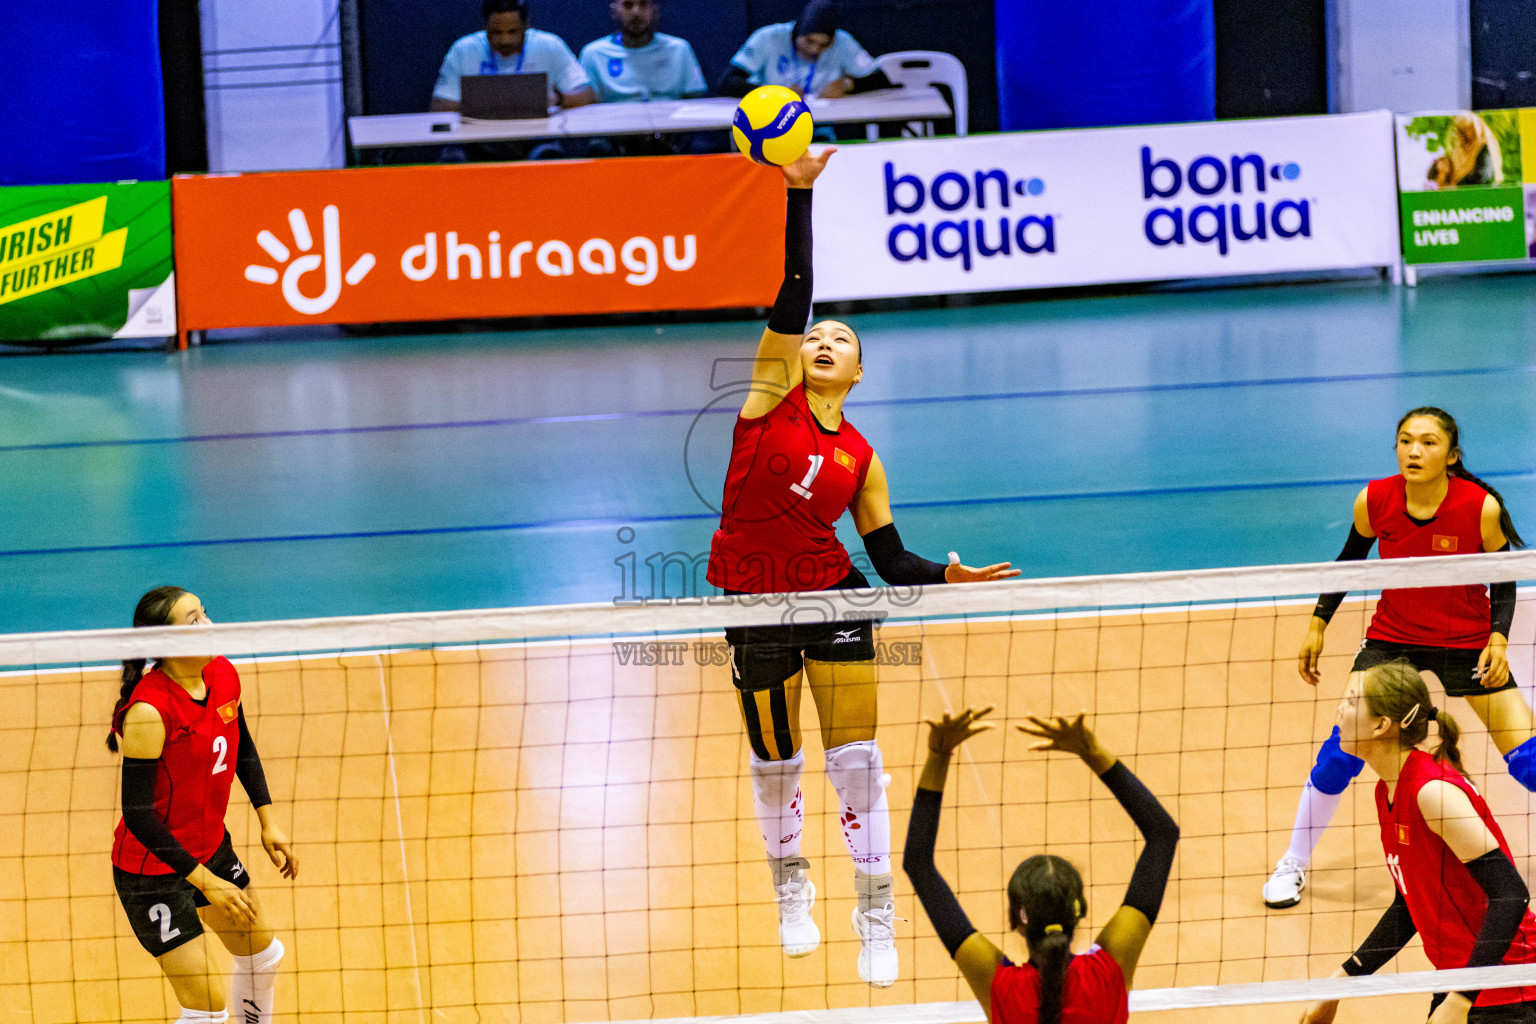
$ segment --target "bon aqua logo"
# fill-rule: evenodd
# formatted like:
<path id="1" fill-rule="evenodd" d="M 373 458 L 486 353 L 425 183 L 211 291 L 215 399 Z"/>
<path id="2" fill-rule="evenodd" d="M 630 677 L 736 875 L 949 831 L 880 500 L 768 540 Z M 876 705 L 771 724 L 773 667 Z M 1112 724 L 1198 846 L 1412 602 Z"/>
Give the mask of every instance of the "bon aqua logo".
<path id="1" fill-rule="evenodd" d="M 1052 214 L 1020 214 L 1014 207 L 1044 194 L 1046 182 L 1038 176 L 1012 176 L 1000 167 L 966 173 L 946 169 L 926 182 L 915 174 L 898 173 L 893 161 L 884 162 L 884 195 L 887 216 L 905 218 L 888 229 L 887 250 L 896 262 L 927 262 L 931 256 L 948 260 L 958 259 L 966 273 L 972 270 L 974 260 L 1056 252 L 1055 218 Z M 934 210 L 923 217 L 929 206 Z M 981 216 L 967 216 L 973 211 Z"/>
<path id="2" fill-rule="evenodd" d="M 1311 236 L 1311 209 L 1309 199 L 1274 199 L 1266 194 L 1272 185 L 1278 188 L 1298 180 L 1302 170 L 1297 162 L 1270 163 L 1257 153 L 1232 154 L 1227 161 L 1212 155 L 1200 155 L 1184 166 L 1172 159 L 1155 157 L 1150 146 L 1140 147 L 1143 198 L 1148 201 L 1176 199 L 1186 190 L 1204 201 L 1187 208 L 1181 205 L 1156 205 L 1146 212 L 1144 223 L 1145 237 L 1155 246 L 1185 245 L 1189 239 L 1198 244 L 1215 245 L 1222 256 L 1228 255 L 1232 241 L 1240 243 Z"/>

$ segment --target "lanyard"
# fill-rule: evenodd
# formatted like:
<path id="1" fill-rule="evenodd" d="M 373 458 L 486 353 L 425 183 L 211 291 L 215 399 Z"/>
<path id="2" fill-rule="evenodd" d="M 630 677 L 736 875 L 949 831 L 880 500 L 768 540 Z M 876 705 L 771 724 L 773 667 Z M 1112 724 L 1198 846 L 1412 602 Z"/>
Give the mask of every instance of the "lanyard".
<path id="1" fill-rule="evenodd" d="M 817 59 L 811 62 L 807 75 L 800 91 L 804 95 L 809 95 L 811 83 L 819 64 L 820 54 Z M 798 67 L 802 62 L 798 49 L 794 47 L 794 42 L 792 38 L 791 46 L 796 66 Z"/>
<path id="2" fill-rule="evenodd" d="M 481 60 L 480 75 L 495 75 L 499 73 L 499 69 L 495 53 L 491 48 L 487 35 L 486 46 L 486 56 Z M 523 48 L 519 51 L 516 65 L 513 74 L 521 74 L 528 44 L 525 37 Z"/>

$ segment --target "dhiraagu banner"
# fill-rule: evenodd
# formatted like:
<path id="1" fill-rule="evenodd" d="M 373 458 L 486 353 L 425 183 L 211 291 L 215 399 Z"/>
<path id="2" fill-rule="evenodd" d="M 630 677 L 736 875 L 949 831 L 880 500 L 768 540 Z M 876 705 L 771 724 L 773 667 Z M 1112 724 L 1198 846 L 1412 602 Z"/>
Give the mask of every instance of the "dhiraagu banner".
<path id="1" fill-rule="evenodd" d="M 112 337 L 156 337 L 176 334 L 170 195 L 169 181 L 110 184 L 29 186 L 0 188 L 0 341 L 28 344 L 65 345 Z"/>
<path id="2" fill-rule="evenodd" d="M 1404 259 L 1409 264 L 1536 259 L 1536 108 L 1413 114 L 1397 116 L 1397 166 Z"/>

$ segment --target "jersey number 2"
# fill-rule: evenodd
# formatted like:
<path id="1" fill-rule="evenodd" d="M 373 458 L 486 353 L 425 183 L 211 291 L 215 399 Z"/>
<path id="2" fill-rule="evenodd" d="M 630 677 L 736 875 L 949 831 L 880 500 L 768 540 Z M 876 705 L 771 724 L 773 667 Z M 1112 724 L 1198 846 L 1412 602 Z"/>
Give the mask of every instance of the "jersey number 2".
<path id="1" fill-rule="evenodd" d="M 217 757 L 211 774 L 218 774 L 227 770 L 226 758 L 228 745 L 226 737 L 219 735 L 214 738 L 212 748 Z"/>
<path id="2" fill-rule="evenodd" d="M 824 461 L 824 456 L 818 454 L 807 456 L 810 462 L 810 467 L 802 480 L 797 484 L 790 484 L 790 490 L 808 500 L 813 496 L 810 489 Z"/>
<path id="3" fill-rule="evenodd" d="M 151 921 L 158 923 L 160 930 L 160 938 L 163 943 L 167 943 L 180 934 L 179 928 L 172 928 L 172 914 L 168 906 L 162 902 L 152 906 L 148 911 L 148 915 Z"/>

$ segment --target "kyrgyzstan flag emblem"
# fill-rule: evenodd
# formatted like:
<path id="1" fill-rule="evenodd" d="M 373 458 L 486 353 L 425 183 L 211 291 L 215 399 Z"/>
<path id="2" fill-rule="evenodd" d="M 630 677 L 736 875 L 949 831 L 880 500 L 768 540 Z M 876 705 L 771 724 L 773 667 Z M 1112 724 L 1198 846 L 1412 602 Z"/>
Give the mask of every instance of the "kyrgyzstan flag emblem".
<path id="1" fill-rule="evenodd" d="M 835 448 L 833 453 L 834 461 L 850 472 L 857 475 L 857 461 L 855 457 L 839 448 Z"/>
<path id="2" fill-rule="evenodd" d="M 1410 830 L 1408 825 L 1402 824 L 1397 824 L 1397 839 L 1398 845 L 1403 846 L 1409 845 Z"/>
<path id="3" fill-rule="evenodd" d="M 1455 552 L 1458 548 L 1458 539 L 1456 536 L 1440 535 L 1433 535 L 1432 540 L 1432 546 L 1434 550 L 1439 553 Z"/>
<path id="4" fill-rule="evenodd" d="M 240 700 L 236 699 L 218 707 L 217 710 L 223 722 L 230 723 L 236 719 Z"/>

